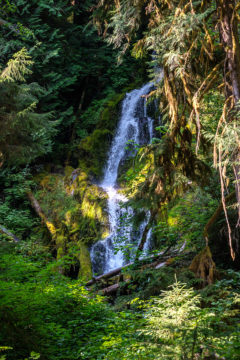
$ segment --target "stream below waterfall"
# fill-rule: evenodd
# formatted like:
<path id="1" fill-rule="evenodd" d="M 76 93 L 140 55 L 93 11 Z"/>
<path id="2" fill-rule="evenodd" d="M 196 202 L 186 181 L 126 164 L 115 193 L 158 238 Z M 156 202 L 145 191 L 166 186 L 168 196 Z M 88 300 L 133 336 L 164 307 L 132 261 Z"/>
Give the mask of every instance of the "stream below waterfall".
<path id="1" fill-rule="evenodd" d="M 134 90 L 126 94 L 124 101 L 123 99 L 121 114 L 118 125 L 117 130 L 108 154 L 108 158 L 105 169 L 103 179 L 99 185 L 107 193 L 108 197 L 107 205 L 108 211 L 110 231 L 110 235 L 93 245 L 90 252 L 93 271 L 94 274 L 99 274 L 107 272 L 124 265 L 129 261 L 122 250 L 116 251 L 116 247 L 126 246 L 133 243 L 136 249 L 141 239 L 145 228 L 148 223 L 150 216 L 148 212 L 137 230 L 133 228 L 133 220 L 134 212 L 131 207 L 123 207 L 128 200 L 120 191 L 117 183 L 119 168 L 123 161 L 128 157 L 134 154 L 134 145 L 140 145 L 148 144 L 153 137 L 154 129 L 154 120 L 148 114 L 146 95 L 150 92 L 153 87 L 153 83 L 147 83 L 142 88 Z M 147 240 L 143 249 L 145 253 L 148 251 L 151 241 L 151 228 L 147 235 Z M 129 154 L 129 148 L 132 148 Z"/>

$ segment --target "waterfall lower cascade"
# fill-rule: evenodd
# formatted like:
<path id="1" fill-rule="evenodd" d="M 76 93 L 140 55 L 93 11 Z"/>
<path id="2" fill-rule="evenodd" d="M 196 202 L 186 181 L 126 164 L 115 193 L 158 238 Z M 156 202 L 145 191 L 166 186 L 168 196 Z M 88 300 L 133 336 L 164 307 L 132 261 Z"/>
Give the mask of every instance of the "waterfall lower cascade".
<path id="1" fill-rule="evenodd" d="M 131 155 L 128 148 L 132 147 L 136 144 L 142 145 L 150 142 L 153 136 L 153 119 L 147 115 L 147 105 L 145 95 L 147 95 L 153 87 L 153 83 L 148 83 L 138 90 L 134 90 L 127 94 L 123 102 L 121 115 L 116 133 L 111 146 L 105 170 L 103 179 L 99 186 L 103 188 L 108 195 L 108 208 L 110 231 L 110 235 L 106 238 L 97 242 L 91 249 L 91 256 L 93 272 L 98 274 L 107 272 L 124 265 L 127 261 L 122 251 L 115 252 L 116 246 L 130 244 L 133 236 L 133 226 L 131 220 L 134 211 L 128 207 L 127 209 L 122 206 L 128 199 L 120 193 L 117 184 L 118 173 L 119 167 L 126 157 Z M 139 227 L 137 235 L 139 241 L 140 241 L 145 227 L 149 219 L 149 214 L 146 214 L 146 218 Z M 144 249 L 146 252 L 150 242 L 151 232 L 150 231 Z"/>

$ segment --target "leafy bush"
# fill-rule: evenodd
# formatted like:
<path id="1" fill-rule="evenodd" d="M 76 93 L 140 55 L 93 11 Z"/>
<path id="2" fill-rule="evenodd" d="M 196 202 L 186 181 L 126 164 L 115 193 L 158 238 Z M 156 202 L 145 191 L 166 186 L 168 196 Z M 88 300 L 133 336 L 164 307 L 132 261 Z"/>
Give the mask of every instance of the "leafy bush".
<path id="1" fill-rule="evenodd" d="M 186 247 L 192 250 L 199 251 L 204 246 L 205 242 L 203 235 L 203 231 L 204 227 L 214 212 L 218 205 L 217 201 L 207 192 L 198 188 L 194 191 L 190 191 L 174 203 L 168 212 L 167 221 L 160 221 L 154 229 L 154 232 L 157 238 L 157 246 L 163 247 L 178 244 L 186 243 Z"/>
<path id="2" fill-rule="evenodd" d="M 7 169 L 3 169 L 0 173 L 0 187 L 2 190 L 0 194 L 0 224 L 4 226 L 21 238 L 22 237 L 24 238 L 30 235 L 36 226 L 39 225 L 39 221 L 32 213 L 29 207 L 29 202 L 26 195 L 26 192 L 33 183 L 31 176 L 29 172 L 29 168 L 26 168 L 20 171 Z"/>
<path id="3" fill-rule="evenodd" d="M 54 262 L 45 267 L 42 261 L 32 261 L 30 256 L 26 257 L 19 253 L 20 248 L 16 247 L 17 252 L 7 246 L 2 247 L 0 265 L 1 273 L 0 278 L 1 298 L 0 315 L 1 323 L 0 336 L 2 345 L 12 347 L 14 351 L 8 350 L 7 359 L 20 359 L 29 355 L 32 350 L 40 354 L 41 358 L 50 360 L 83 359 L 103 359 L 110 347 L 117 346 L 123 332 L 123 328 L 127 325 L 128 317 L 123 315 L 117 316 L 103 301 L 100 297 L 91 295 L 78 281 L 72 281 L 64 277 L 55 271 L 57 266 Z"/>

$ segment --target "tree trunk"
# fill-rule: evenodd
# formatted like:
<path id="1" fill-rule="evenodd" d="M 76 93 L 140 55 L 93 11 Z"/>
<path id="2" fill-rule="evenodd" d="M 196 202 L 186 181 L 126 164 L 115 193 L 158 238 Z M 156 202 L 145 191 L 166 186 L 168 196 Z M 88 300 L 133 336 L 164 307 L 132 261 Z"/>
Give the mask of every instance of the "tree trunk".
<path id="1" fill-rule="evenodd" d="M 219 21 L 219 27 L 220 39 L 222 44 L 226 55 L 225 62 L 224 71 L 225 89 L 225 93 L 226 99 L 233 95 L 235 104 L 239 101 L 240 97 L 240 48 L 238 32 L 238 22 L 235 9 L 236 7 L 236 0 L 217 0 L 218 15 Z"/>
<path id="2" fill-rule="evenodd" d="M 195 256 L 189 268 L 191 271 L 195 273 L 196 277 L 200 278 L 203 282 L 203 286 L 213 284 L 214 280 L 215 280 L 217 275 L 216 270 L 216 266 L 212 258 L 211 250 L 210 250 L 209 246 L 206 246 L 200 253 Z"/>
<path id="3" fill-rule="evenodd" d="M 209 231 L 210 229 L 213 225 L 216 222 L 223 211 L 223 206 L 222 202 L 221 202 L 214 213 L 211 217 L 206 224 L 204 228 L 203 235 L 204 238 L 206 242 L 206 246 L 208 246 L 209 238 Z M 230 201 L 234 199 L 235 195 L 235 192 L 233 192 L 229 194 L 225 199 L 226 204 Z"/>

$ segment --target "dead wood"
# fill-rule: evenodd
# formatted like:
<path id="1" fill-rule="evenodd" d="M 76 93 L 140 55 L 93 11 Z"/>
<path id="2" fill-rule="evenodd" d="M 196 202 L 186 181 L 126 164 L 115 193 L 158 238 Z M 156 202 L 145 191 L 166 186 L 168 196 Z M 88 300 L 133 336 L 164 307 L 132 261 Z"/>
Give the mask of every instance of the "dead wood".
<path id="1" fill-rule="evenodd" d="M 152 255 L 142 260 L 139 260 L 141 263 L 140 267 L 143 269 L 146 268 L 153 268 L 162 262 L 166 261 L 170 256 L 176 256 L 178 252 L 178 250 L 173 251 L 171 254 L 167 255 L 167 254 L 171 248 L 171 246 L 164 251 L 157 254 Z M 107 273 L 94 277 L 89 281 L 86 284 L 87 287 L 93 285 L 98 282 L 109 279 L 121 273 L 121 271 L 127 268 L 132 265 L 136 264 L 136 262 L 132 262 L 113 270 Z M 150 260 L 153 261 L 149 264 L 150 263 L 144 263 Z"/>
<path id="2" fill-rule="evenodd" d="M 16 243 L 20 241 L 20 239 L 16 236 L 13 234 L 8 230 L 4 227 L 0 225 L 0 232 L 6 235 L 11 238 L 15 243 L 16 241 Z"/>
<path id="3" fill-rule="evenodd" d="M 90 286 L 102 280 L 108 279 L 117 275 L 124 269 L 133 264 L 134 263 L 130 263 L 122 267 L 120 267 L 109 272 L 96 277 L 94 277 L 89 281 L 87 282 L 86 286 Z"/>
<path id="4" fill-rule="evenodd" d="M 212 258 L 211 250 L 210 250 L 209 246 L 206 246 L 200 253 L 195 256 L 189 268 L 196 276 L 197 277 L 203 280 L 203 285 L 209 285 L 213 283 L 216 278 L 216 266 Z"/>
<path id="5" fill-rule="evenodd" d="M 121 284 L 117 283 L 115 284 L 114 284 L 108 287 L 101 290 L 99 290 L 99 294 L 104 295 L 111 295 L 111 294 L 116 292 L 118 289 L 120 285 Z"/>
<path id="6" fill-rule="evenodd" d="M 171 257 L 175 256 L 177 253 L 177 251 L 173 251 L 171 254 L 167 255 L 171 247 L 169 247 L 163 252 L 159 253 L 155 255 L 151 255 L 151 256 L 144 259 L 139 267 L 142 269 L 151 268 L 155 268 L 161 263 L 166 261 Z M 115 276 L 119 275 L 122 271 L 132 265 L 137 264 L 133 262 L 132 262 L 125 265 L 123 266 L 113 270 L 107 273 L 94 277 L 89 281 L 86 284 L 87 287 L 114 277 Z M 153 262 L 145 264 L 145 261 L 149 261 L 150 260 Z"/>
<path id="7" fill-rule="evenodd" d="M 16 29 L 16 24 L 15 26 L 4 20 L 5 19 L 0 18 L 0 26 L 5 26 L 12 30 L 14 33 L 19 34 L 20 34 L 20 31 Z"/>

